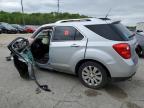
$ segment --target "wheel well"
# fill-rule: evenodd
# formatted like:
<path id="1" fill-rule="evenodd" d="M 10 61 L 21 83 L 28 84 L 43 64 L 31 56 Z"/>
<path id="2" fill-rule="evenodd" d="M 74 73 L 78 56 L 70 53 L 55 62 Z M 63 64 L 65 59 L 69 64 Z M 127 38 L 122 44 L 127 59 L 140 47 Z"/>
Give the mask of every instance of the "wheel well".
<path id="1" fill-rule="evenodd" d="M 142 48 L 139 44 L 138 46 L 142 51 Z"/>
<path id="2" fill-rule="evenodd" d="M 111 78 L 111 76 L 109 70 L 100 62 L 95 60 L 89 59 L 86 59 L 79 61 L 76 66 L 75 71 L 76 75 L 78 75 L 78 70 L 80 66 L 81 65 L 86 62 L 89 61 L 95 62 L 98 63 L 104 67 L 102 68 L 105 68 L 107 72 L 108 73 L 106 73 L 109 78 Z"/>
<path id="3" fill-rule="evenodd" d="M 138 44 L 136 50 L 136 52 L 138 55 L 141 50 L 142 52 L 142 47 Z"/>

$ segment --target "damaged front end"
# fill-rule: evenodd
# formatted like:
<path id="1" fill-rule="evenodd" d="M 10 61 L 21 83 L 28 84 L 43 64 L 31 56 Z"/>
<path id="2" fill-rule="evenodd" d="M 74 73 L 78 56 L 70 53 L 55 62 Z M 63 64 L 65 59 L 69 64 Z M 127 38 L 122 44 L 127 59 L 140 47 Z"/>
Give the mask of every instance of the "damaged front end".
<path id="1" fill-rule="evenodd" d="M 11 58 L 12 56 L 13 58 L 14 64 L 19 73 L 21 77 L 25 79 L 29 79 L 34 80 L 36 84 L 37 84 L 40 89 L 47 91 L 51 91 L 48 87 L 47 85 L 40 85 L 36 78 L 34 71 L 35 63 L 34 58 L 33 60 L 33 55 L 32 55 L 30 47 L 29 42 L 28 40 L 22 37 L 19 37 L 17 38 L 11 42 L 8 46 L 8 48 L 11 52 Z M 9 60 L 10 58 L 10 57 L 8 58 Z"/>

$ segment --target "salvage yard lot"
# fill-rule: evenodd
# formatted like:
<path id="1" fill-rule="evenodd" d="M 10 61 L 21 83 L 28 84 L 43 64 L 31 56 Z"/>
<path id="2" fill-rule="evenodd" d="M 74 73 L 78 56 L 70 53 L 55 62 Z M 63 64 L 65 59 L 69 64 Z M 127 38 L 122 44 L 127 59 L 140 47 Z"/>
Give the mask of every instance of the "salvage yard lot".
<path id="1" fill-rule="evenodd" d="M 1 34 L 0 37 L 0 108 L 144 108 L 144 60 L 142 59 L 139 60 L 139 68 L 136 74 L 131 81 L 128 81 L 116 83 L 112 83 L 108 85 L 104 88 L 99 90 L 95 90 L 89 89 L 83 86 L 79 81 L 77 77 L 77 76 L 61 73 L 44 70 L 38 69 L 36 70 L 36 74 L 38 78 L 38 80 L 43 84 L 47 83 L 52 91 L 53 92 L 46 92 L 42 91 L 41 93 L 37 94 L 35 90 L 36 90 L 37 86 L 36 85 L 33 81 L 27 81 L 20 78 L 18 73 L 16 69 L 14 68 L 13 63 L 12 61 L 8 62 L 4 58 L 9 55 L 9 51 L 6 47 L 8 43 L 18 36 L 28 37 L 28 36 L 32 34 L 9 34 L 11 35 L 5 34 Z"/>
<path id="2" fill-rule="evenodd" d="M 0 46 L 4 46 L 8 45 L 9 41 L 10 42 L 17 37 L 20 37 L 18 36 L 23 37 L 27 37 L 32 35 L 30 34 L 0 34 Z"/>

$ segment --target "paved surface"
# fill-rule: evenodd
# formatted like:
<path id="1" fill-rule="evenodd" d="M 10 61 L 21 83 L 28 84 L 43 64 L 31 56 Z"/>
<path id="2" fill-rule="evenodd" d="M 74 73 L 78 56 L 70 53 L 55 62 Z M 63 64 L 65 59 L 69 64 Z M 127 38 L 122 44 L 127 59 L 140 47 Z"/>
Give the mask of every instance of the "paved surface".
<path id="1" fill-rule="evenodd" d="M 31 36 L 31 34 L 0 34 L 0 47 L 3 46 L 7 45 L 7 44 L 17 37 L 24 37 L 28 38 L 26 37 Z"/>
<path id="2" fill-rule="evenodd" d="M 20 78 L 18 73 L 16 69 L 14 68 L 13 63 L 12 61 L 9 62 L 5 61 L 5 57 L 9 55 L 9 51 L 5 47 L 1 46 L 0 49 L 0 108 L 144 108 L 144 60 L 140 58 L 140 65 L 138 71 L 131 81 L 127 81 L 123 82 L 110 84 L 104 88 L 100 90 L 95 90 L 89 89 L 85 87 L 81 84 L 76 76 L 60 73 L 55 72 L 51 72 L 44 70 L 37 69 L 36 71 L 38 79 L 41 83 L 48 84 L 52 92 L 46 92 L 42 91 L 41 93 L 37 94 L 37 92 L 35 91 L 37 87 L 33 81 L 27 81 Z M 0 40 L 1 42 L 1 37 Z"/>

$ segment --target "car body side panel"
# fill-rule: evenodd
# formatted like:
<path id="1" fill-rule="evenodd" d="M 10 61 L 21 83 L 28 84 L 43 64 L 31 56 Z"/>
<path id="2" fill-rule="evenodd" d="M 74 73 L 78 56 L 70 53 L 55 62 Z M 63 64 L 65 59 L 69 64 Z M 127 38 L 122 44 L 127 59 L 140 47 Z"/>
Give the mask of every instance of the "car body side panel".
<path id="1" fill-rule="evenodd" d="M 112 47 L 112 45 L 118 43 L 122 43 L 120 42 L 112 41 L 114 42 L 109 42 L 105 43 L 101 42 L 89 42 L 87 48 L 86 54 L 86 58 L 84 59 L 92 59 L 97 61 L 103 64 L 109 71 L 111 75 L 111 77 L 127 77 L 134 73 L 135 71 L 136 73 L 138 58 L 136 54 L 133 55 L 131 59 L 123 59 Z"/>
<path id="2" fill-rule="evenodd" d="M 62 71 L 68 73 L 72 73 L 72 72 L 71 68 L 75 68 L 72 65 L 73 62 L 71 61 L 75 61 L 75 60 L 84 58 L 84 56 L 86 45 L 86 40 L 84 39 L 80 41 L 73 41 L 57 42 L 51 42 L 50 47 L 49 55 L 50 59 L 49 57 L 49 62 L 52 68 L 56 69 L 54 70 Z M 73 47 L 71 46 L 74 44 L 79 45 L 75 47 Z"/>

